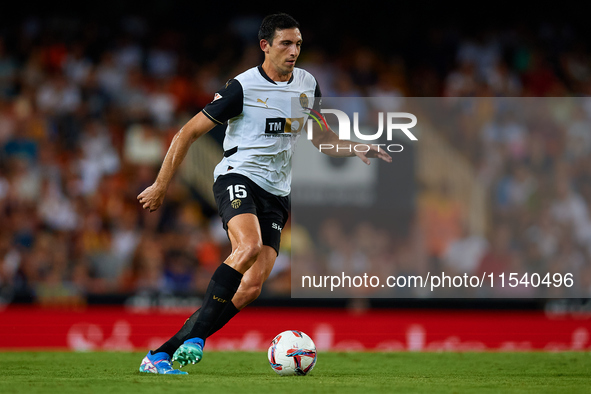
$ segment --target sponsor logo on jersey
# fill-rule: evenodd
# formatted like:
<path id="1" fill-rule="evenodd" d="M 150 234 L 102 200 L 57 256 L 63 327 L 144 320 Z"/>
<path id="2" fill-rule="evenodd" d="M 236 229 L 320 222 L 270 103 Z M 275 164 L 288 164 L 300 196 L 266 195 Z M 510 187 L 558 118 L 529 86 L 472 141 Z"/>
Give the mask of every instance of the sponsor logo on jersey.
<path id="1" fill-rule="evenodd" d="M 267 118 L 266 120 L 265 131 L 266 134 L 274 134 L 283 133 L 285 132 L 286 118 Z"/>
<path id="2" fill-rule="evenodd" d="M 299 133 L 303 129 L 304 125 L 304 118 L 266 118 L 265 133 L 268 135 L 274 135 L 287 133 L 288 134 Z"/>
<path id="3" fill-rule="evenodd" d="M 301 122 L 297 119 L 291 119 L 290 131 L 293 132 L 298 132 L 301 128 Z"/>
<path id="4" fill-rule="evenodd" d="M 268 108 L 267 104 L 268 98 L 264 101 L 258 98 L 257 99 L 257 103 L 261 103 L 265 105 L 266 108 Z"/>
<path id="5" fill-rule="evenodd" d="M 217 100 L 222 98 L 222 95 L 218 93 L 215 93 L 214 98 L 212 101 L 213 102 Z"/>
<path id="6" fill-rule="evenodd" d="M 279 231 L 280 232 L 282 231 L 282 227 L 277 224 L 278 223 L 272 223 L 272 228 Z"/>

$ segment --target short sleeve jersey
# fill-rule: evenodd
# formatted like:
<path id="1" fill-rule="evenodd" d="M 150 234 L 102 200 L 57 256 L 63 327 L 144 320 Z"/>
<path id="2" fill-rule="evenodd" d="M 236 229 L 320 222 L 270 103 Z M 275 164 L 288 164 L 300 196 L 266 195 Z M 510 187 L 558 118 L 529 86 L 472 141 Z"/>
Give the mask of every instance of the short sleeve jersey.
<path id="1" fill-rule="evenodd" d="M 224 157 L 214 170 L 214 179 L 226 173 L 237 173 L 245 176 L 270 193 L 280 196 L 289 195 L 291 186 L 291 160 L 298 138 L 305 130 L 304 125 L 307 118 L 300 111 L 297 117 L 292 116 L 292 98 L 299 98 L 303 108 L 321 97 L 320 89 L 314 77 L 303 69 L 295 68 L 289 82 L 277 82 L 268 77 L 260 65 L 248 70 L 232 79 L 214 95 L 214 100 L 201 111 L 210 119 L 219 125 L 228 122 L 224 144 Z"/>

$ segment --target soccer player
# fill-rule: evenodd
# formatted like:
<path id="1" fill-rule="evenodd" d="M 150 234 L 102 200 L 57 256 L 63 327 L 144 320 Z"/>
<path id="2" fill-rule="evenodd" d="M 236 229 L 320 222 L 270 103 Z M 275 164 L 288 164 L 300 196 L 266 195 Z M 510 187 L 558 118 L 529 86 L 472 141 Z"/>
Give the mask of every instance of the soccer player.
<path id="1" fill-rule="evenodd" d="M 149 351 L 140 366 L 140 371 L 164 374 L 186 374 L 172 367 L 172 361 L 178 361 L 181 366 L 201 361 L 205 339 L 223 326 L 241 310 L 259 296 L 263 284 L 270 274 L 279 250 L 281 230 L 288 219 L 291 170 L 291 158 L 297 137 L 303 128 L 303 123 L 291 119 L 291 98 L 300 98 L 303 107 L 314 99 L 318 103 L 321 93 L 317 81 L 310 73 L 294 67 L 303 42 L 298 22 L 286 14 L 274 14 L 264 18 L 259 31 L 260 46 L 265 56 L 263 64 L 250 69 L 230 80 L 215 95 L 212 102 L 196 115 L 174 136 L 155 182 L 137 196 L 144 209 L 155 210 L 162 204 L 168 185 L 192 143 L 216 125 L 228 122 L 224 144 L 224 157 L 215 169 L 213 190 L 220 215 L 232 246 L 232 253 L 215 271 L 207 288 L 201 308 L 186 320 L 180 331 L 155 351 Z M 369 158 L 379 158 L 391 163 L 390 155 L 372 146 L 368 152 L 355 152 L 355 142 L 339 140 L 337 135 L 330 130 L 315 128 L 313 135 L 313 145 L 330 144 L 335 148 L 322 151 L 336 157 L 357 156 L 369 165 Z"/>

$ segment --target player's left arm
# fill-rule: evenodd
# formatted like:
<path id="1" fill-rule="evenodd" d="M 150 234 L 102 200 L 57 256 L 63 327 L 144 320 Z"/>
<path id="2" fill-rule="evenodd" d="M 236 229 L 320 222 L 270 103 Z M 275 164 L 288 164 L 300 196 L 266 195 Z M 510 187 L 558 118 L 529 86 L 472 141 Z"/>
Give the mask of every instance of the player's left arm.
<path id="1" fill-rule="evenodd" d="M 389 163 L 393 161 L 389 154 L 375 145 L 358 143 L 348 140 L 340 140 L 335 132 L 330 129 L 325 122 L 323 127 L 314 122 L 313 126 L 312 143 L 321 152 L 333 157 L 352 157 L 356 156 L 369 166 L 371 158 L 379 158 Z M 320 114 L 321 99 L 322 95 L 317 81 L 314 96 L 314 111 Z M 359 145 L 364 145 L 358 149 L 354 148 Z"/>
<path id="2" fill-rule="evenodd" d="M 363 144 L 347 140 L 340 140 L 337 134 L 329 128 L 323 128 L 314 124 L 312 142 L 319 151 L 333 157 L 352 157 L 356 156 L 369 166 L 371 158 L 379 158 L 389 163 L 392 162 L 392 157 L 378 146 L 370 144 Z M 355 148 L 361 146 L 357 149 Z"/>

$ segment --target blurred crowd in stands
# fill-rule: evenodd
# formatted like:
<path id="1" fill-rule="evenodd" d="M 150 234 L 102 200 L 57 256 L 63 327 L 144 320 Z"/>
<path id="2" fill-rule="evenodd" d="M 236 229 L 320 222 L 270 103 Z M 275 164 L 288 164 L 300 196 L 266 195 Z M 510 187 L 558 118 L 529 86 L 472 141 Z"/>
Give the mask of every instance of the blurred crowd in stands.
<path id="1" fill-rule="evenodd" d="M 315 262 L 306 251 L 294 255 L 306 268 L 302 272 L 310 271 L 316 275 L 375 275 L 383 279 L 389 276 L 433 275 L 443 272 L 449 276 L 474 276 L 487 278 L 482 288 L 448 285 L 446 290 L 438 290 L 438 296 L 457 297 L 467 296 L 520 298 L 547 297 L 588 297 L 591 291 L 591 99 L 586 97 L 520 98 L 493 97 L 465 98 L 450 97 L 439 100 L 446 121 L 438 124 L 437 132 L 455 146 L 471 168 L 479 186 L 484 189 L 486 198 L 485 231 L 474 228 L 468 216 L 476 214 L 466 199 L 459 199 L 453 191 L 454 173 L 444 174 L 433 184 L 420 188 L 416 201 L 416 215 L 405 236 L 387 235 L 382 227 L 365 222 L 349 227 L 340 219 L 347 214 L 335 215 L 325 221 L 317 233 L 318 255 L 322 263 Z M 418 286 L 398 286 L 394 289 L 353 289 L 358 295 L 430 297 L 434 294 Z M 519 280 L 510 286 L 508 280 L 511 273 Z M 386 216 L 389 207 L 375 207 Z M 421 113 L 423 119 L 438 117 L 428 113 Z M 564 277 L 575 279 L 564 284 Z M 502 287 L 501 273 L 505 275 Z M 532 273 L 535 281 L 531 284 Z"/>
<path id="2" fill-rule="evenodd" d="M 227 79 L 263 61 L 255 38 L 260 18 L 235 19 L 210 31 L 191 35 L 182 30 L 156 28 L 145 18 L 129 16 L 112 25 L 97 21 L 83 22 L 70 18 L 26 18 L 0 30 L 0 297 L 34 299 L 43 302 L 75 302 L 89 294 L 202 293 L 214 268 L 228 255 L 229 246 L 214 207 L 203 206 L 192 187 L 176 178 L 170 188 L 164 206 L 155 213 L 143 212 L 135 197 L 153 181 L 173 134 L 208 102 Z M 465 213 L 439 195 L 436 203 L 443 222 L 449 219 L 451 239 L 443 244 L 429 238 L 418 222 L 407 238 L 392 241 L 367 224 L 346 235 L 333 222 L 324 225 L 320 246 L 336 242 L 351 248 L 351 264 L 361 267 L 368 260 L 388 274 L 417 272 L 417 267 L 436 267 L 454 272 L 475 272 L 507 269 L 576 273 L 591 292 L 591 123 L 591 104 L 582 101 L 561 114 L 540 111 L 537 124 L 523 123 L 517 114 L 506 111 L 487 124 L 441 131 L 465 155 L 490 192 L 489 206 L 493 219 L 486 234 L 473 234 L 465 227 Z M 323 50 L 333 38 L 324 36 L 313 26 L 303 26 L 303 33 L 314 38 L 304 45 L 298 65 L 315 74 L 325 96 L 341 97 L 364 96 L 452 97 L 515 96 L 572 97 L 591 93 L 591 52 L 584 39 L 570 26 L 548 24 L 531 28 L 482 29 L 465 35 L 453 27 L 427 30 L 418 50 L 358 43 L 346 35 L 337 49 Z M 284 241 L 284 249 L 263 295 L 289 295 L 289 240 Z M 344 256 L 331 256 L 333 264 L 342 263 Z"/>

